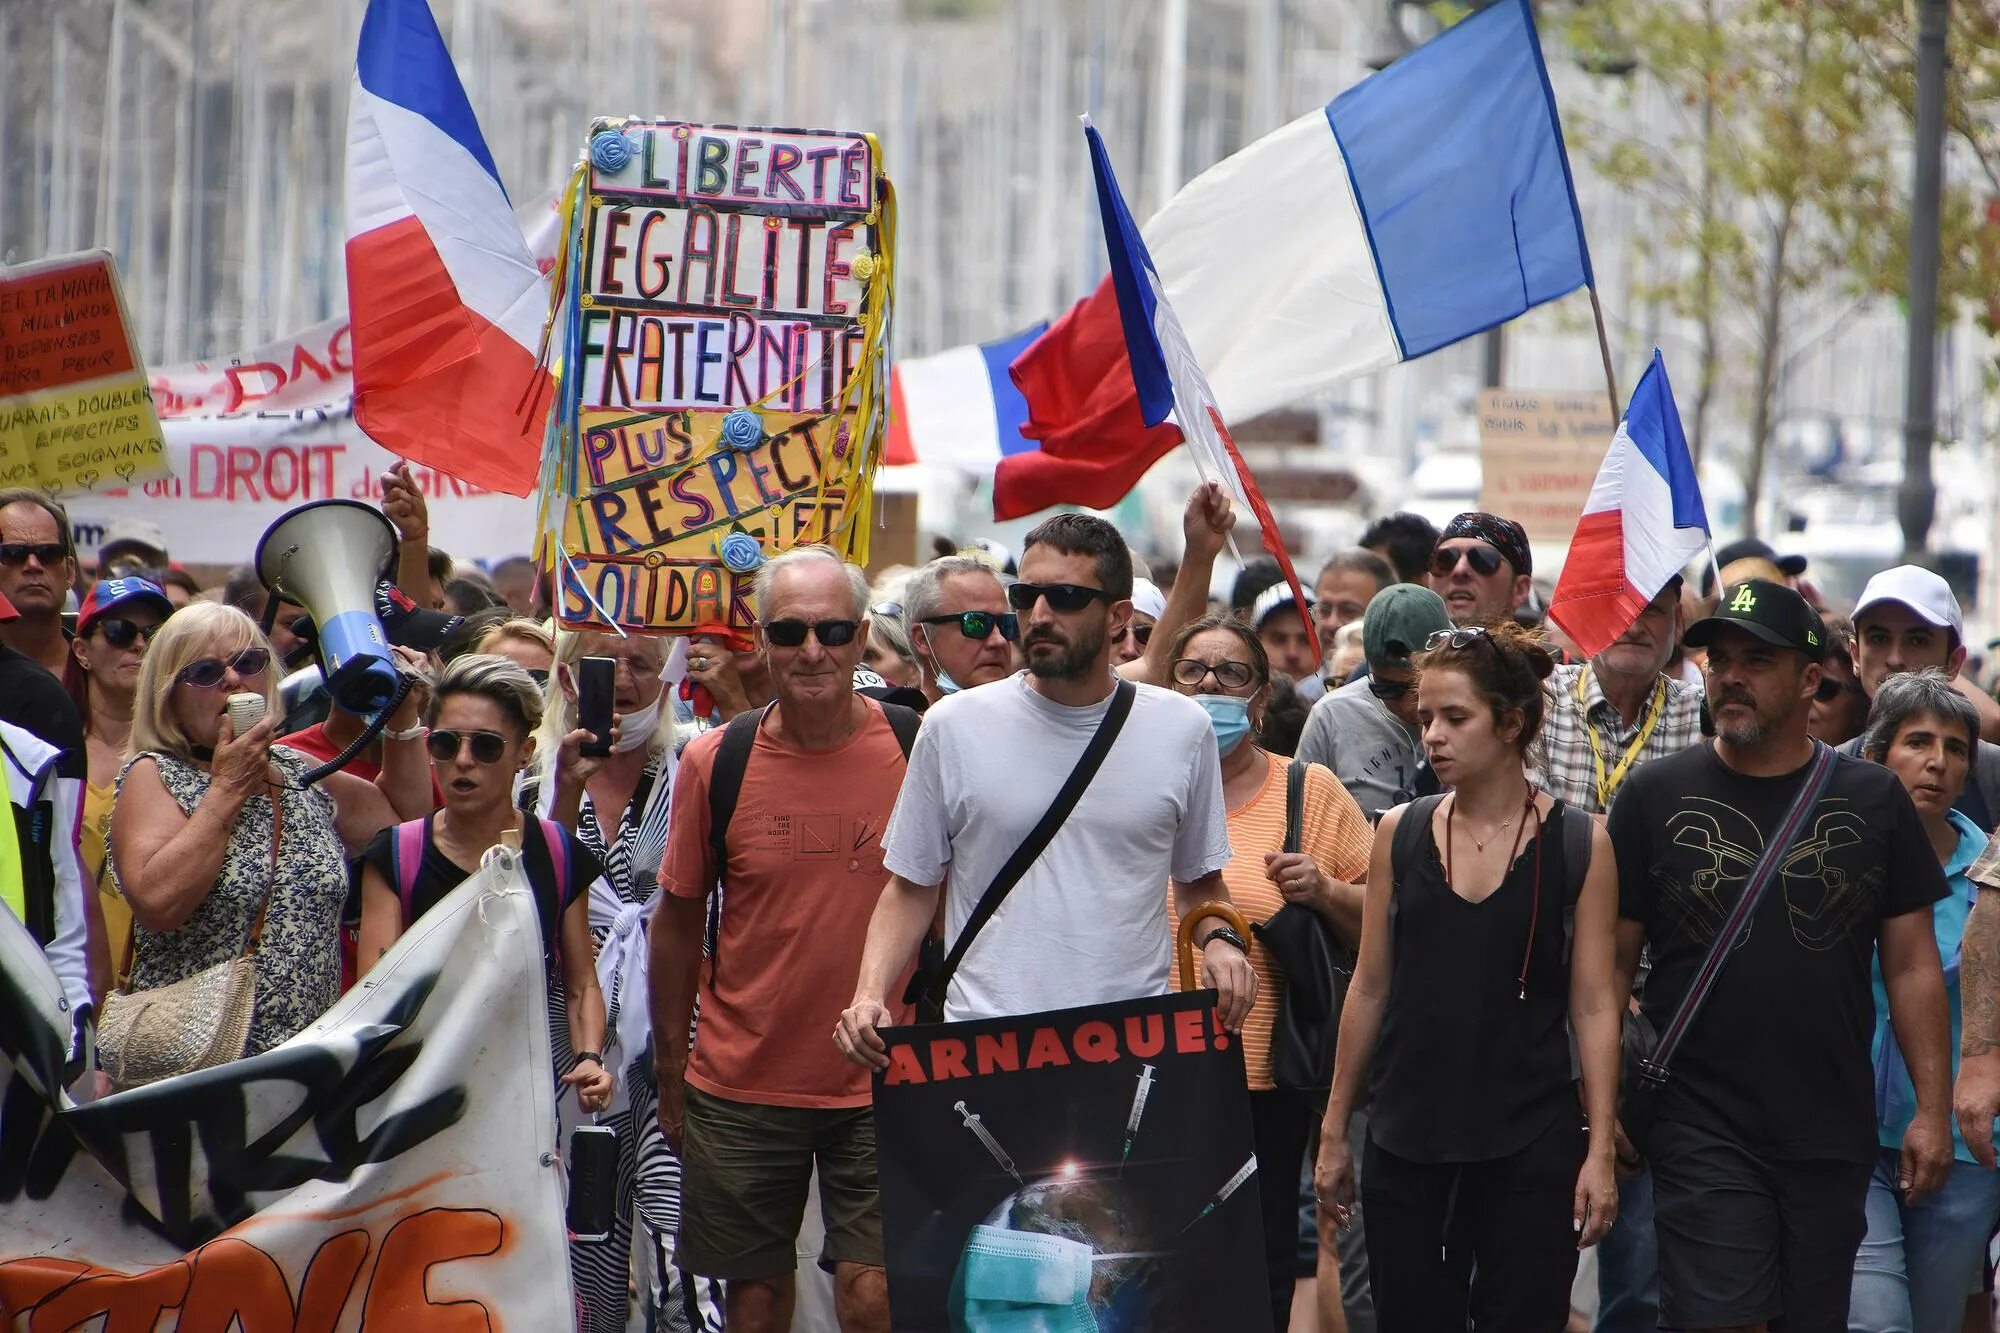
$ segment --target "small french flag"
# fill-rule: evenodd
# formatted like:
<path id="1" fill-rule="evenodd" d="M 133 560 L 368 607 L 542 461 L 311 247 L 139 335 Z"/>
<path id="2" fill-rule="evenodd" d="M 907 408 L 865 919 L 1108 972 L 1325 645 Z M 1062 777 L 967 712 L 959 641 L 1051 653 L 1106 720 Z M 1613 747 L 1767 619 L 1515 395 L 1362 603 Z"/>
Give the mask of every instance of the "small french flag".
<path id="1" fill-rule="evenodd" d="M 354 357 L 354 414 L 362 429 L 384 448 L 479 486 L 522 496 L 534 489 L 552 385 L 537 356 L 549 302 L 546 282 L 532 257 L 426 0 L 370 0 L 361 30 L 350 108 L 347 171 L 347 271 Z"/>
<path id="2" fill-rule="evenodd" d="M 1019 432 L 1027 414 L 1026 402 L 1007 372 L 1013 360 L 1048 329 L 1045 321 L 1007 337 L 987 343 L 957 347 L 929 356 L 898 361 L 891 371 L 891 404 L 883 460 L 888 466 L 923 464 L 954 468 L 973 475 L 992 475 L 1001 458 L 1038 449 Z"/>
<path id="3" fill-rule="evenodd" d="M 1709 522 L 1661 354 L 1656 349 L 1611 443 L 1583 511 L 1550 604 L 1550 616 L 1588 656 L 1596 656 L 1625 632 L 1662 588 L 1710 544 Z"/>

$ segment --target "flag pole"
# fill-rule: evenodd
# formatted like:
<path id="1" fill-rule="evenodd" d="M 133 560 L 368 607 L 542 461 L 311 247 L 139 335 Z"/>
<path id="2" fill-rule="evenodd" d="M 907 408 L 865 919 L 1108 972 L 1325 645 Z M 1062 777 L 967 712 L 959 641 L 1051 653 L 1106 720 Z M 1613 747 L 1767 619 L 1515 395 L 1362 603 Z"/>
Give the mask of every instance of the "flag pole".
<path id="1" fill-rule="evenodd" d="M 1616 383 L 1605 320 L 1599 296 L 1594 283 L 1587 285 L 1591 303 L 1613 422 L 1617 422 L 1622 416 L 1622 403 Z"/>

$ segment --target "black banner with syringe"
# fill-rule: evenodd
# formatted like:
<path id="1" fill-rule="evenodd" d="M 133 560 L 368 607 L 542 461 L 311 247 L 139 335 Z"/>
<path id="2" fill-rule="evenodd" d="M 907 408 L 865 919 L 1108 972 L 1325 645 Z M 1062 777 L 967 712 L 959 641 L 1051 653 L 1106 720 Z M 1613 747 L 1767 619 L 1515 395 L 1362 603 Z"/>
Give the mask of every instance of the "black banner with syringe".
<path id="1" fill-rule="evenodd" d="M 1216 1020 L 1212 992 L 1196 992 L 1020 1017 L 883 1030 L 891 1063 L 874 1081 L 875 1128 L 893 1327 L 901 1333 L 970 1333 L 1019 1328 L 1165 1333 L 1268 1329 L 1270 1320 L 1242 1051 Z"/>

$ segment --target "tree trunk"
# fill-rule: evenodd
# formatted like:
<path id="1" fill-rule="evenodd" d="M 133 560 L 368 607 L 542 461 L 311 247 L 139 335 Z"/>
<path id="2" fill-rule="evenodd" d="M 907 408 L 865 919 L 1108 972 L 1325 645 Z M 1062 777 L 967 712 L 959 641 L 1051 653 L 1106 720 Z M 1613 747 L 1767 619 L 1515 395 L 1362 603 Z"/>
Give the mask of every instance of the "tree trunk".
<path id="1" fill-rule="evenodd" d="M 1716 213 L 1716 187 L 1714 161 L 1716 115 L 1714 73 L 1711 59 L 1716 19 L 1714 0 L 1703 0 L 1704 29 L 1711 44 L 1705 49 L 1701 131 L 1701 198 L 1696 249 L 1697 263 L 1695 303 L 1699 344 L 1697 387 L 1693 408 L 1692 459 L 1698 470 L 1703 460 L 1718 363 L 1713 260 L 1710 253 L 1709 235 Z"/>
<path id="2" fill-rule="evenodd" d="M 1797 209 L 1796 199 L 1786 197 L 1772 235 L 1765 287 L 1760 304 L 1755 385 L 1749 452 L 1744 471 L 1746 536 L 1758 537 L 1759 513 L 1769 441 L 1774 425 L 1776 384 L 1782 357 L 1783 310 L 1787 256 Z"/>

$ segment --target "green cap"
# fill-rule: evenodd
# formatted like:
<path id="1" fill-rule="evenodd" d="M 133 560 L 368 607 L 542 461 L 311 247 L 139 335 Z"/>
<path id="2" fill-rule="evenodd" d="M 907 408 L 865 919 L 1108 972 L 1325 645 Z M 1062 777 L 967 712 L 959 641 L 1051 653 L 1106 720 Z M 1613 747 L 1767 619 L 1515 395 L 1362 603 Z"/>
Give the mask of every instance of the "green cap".
<path id="1" fill-rule="evenodd" d="M 1433 633 L 1453 628 L 1445 603 L 1437 593 L 1421 585 L 1401 583 L 1384 588 L 1370 600 L 1363 617 L 1364 655 L 1369 667 L 1404 668 Z"/>

